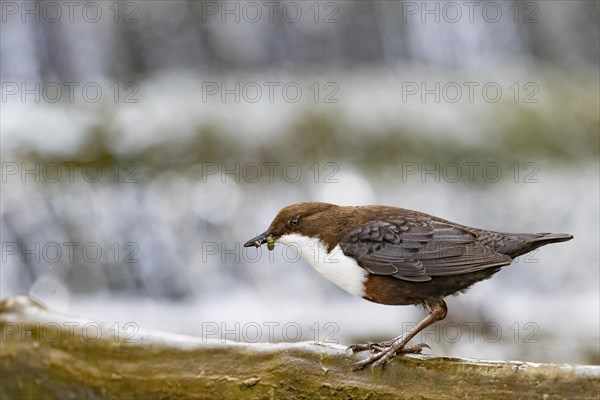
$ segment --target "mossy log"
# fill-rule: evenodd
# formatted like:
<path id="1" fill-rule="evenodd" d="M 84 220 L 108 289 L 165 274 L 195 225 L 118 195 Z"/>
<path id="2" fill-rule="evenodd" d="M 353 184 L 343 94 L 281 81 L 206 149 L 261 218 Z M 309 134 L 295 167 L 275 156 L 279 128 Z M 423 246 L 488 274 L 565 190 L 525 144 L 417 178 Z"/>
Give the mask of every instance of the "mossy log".
<path id="1" fill-rule="evenodd" d="M 600 391 L 600 367 L 478 360 L 417 355 L 398 356 L 383 368 L 351 372 L 351 364 L 365 355 L 348 355 L 342 346 L 312 342 L 272 344 L 246 344 L 213 340 L 142 330 L 133 335 L 126 331 L 116 331 L 110 324 L 77 318 L 50 311 L 32 299 L 24 296 L 4 300 L 0 304 L 0 319 L 2 338 L 0 350 L 1 371 L 0 398 L 5 399 L 76 398 L 210 399 L 383 399 L 530 398 L 551 399 L 598 398 Z"/>

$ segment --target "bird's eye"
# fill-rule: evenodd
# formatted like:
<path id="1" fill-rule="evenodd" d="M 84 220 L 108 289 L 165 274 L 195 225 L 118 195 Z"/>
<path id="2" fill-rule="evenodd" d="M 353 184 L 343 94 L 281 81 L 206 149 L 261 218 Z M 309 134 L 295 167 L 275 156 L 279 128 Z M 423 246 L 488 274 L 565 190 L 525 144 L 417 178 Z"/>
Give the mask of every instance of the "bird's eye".
<path id="1" fill-rule="evenodd" d="M 299 217 L 298 217 L 291 219 L 289 222 L 290 227 L 294 228 L 298 227 L 299 223 Z"/>

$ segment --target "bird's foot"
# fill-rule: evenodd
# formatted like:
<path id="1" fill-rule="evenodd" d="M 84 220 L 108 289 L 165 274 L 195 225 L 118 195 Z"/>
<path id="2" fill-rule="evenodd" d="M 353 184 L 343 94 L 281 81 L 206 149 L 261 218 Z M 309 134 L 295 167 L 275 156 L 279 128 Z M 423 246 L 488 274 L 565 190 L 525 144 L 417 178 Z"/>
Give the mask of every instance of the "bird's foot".
<path id="1" fill-rule="evenodd" d="M 352 350 L 354 353 L 367 350 L 372 353 L 370 356 L 358 362 L 353 364 L 353 370 L 359 370 L 369 365 L 373 368 L 386 363 L 398 354 L 418 354 L 422 352 L 423 348 L 430 348 L 430 346 L 425 343 L 421 343 L 411 346 L 404 346 L 399 344 L 402 342 L 395 340 L 391 340 L 378 343 L 370 343 L 350 346 L 348 349 Z"/>
<path id="2" fill-rule="evenodd" d="M 393 344 L 394 340 L 387 340 L 389 341 L 384 341 L 377 343 L 369 342 L 365 344 L 357 344 L 349 346 L 346 350 L 350 350 L 353 354 L 358 352 L 369 351 L 372 353 L 377 353 L 389 347 Z"/>

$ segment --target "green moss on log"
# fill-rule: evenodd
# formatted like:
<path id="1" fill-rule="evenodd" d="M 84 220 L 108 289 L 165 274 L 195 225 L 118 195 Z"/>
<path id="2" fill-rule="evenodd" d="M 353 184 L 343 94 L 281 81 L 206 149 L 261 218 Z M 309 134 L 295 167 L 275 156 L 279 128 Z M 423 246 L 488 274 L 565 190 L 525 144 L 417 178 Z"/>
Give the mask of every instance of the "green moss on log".
<path id="1" fill-rule="evenodd" d="M 397 357 L 384 368 L 351 372 L 351 364 L 363 356 L 347 354 L 342 346 L 310 342 L 287 344 L 246 344 L 223 342 L 142 330 L 126 341 L 127 332 L 111 330 L 109 324 L 75 318 L 50 311 L 28 297 L 17 297 L 0 302 L 0 322 L 2 333 L 0 398 L 5 399 L 73 398 L 214 399 L 277 399 L 281 398 L 308 399 L 378 399 L 531 398 L 598 398 L 600 391 L 599 367 L 488 361 L 415 355 Z M 97 339 L 98 326 L 101 334 Z"/>

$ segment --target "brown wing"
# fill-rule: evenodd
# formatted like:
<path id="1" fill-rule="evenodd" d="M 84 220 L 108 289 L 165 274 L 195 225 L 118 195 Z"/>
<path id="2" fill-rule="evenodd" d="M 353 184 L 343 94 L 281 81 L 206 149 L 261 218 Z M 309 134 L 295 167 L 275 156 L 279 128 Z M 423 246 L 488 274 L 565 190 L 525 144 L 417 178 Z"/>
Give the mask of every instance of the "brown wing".
<path id="1" fill-rule="evenodd" d="M 495 266 L 509 265 L 513 260 L 508 256 L 498 253 L 476 241 L 475 235 L 464 229 L 444 222 L 402 219 L 397 221 L 373 221 L 365 224 L 348 233 L 339 244 L 344 254 L 355 258 L 360 266 L 375 275 L 388 275 L 408 281 L 428 281 L 433 276 L 443 276 L 463 274 Z"/>

